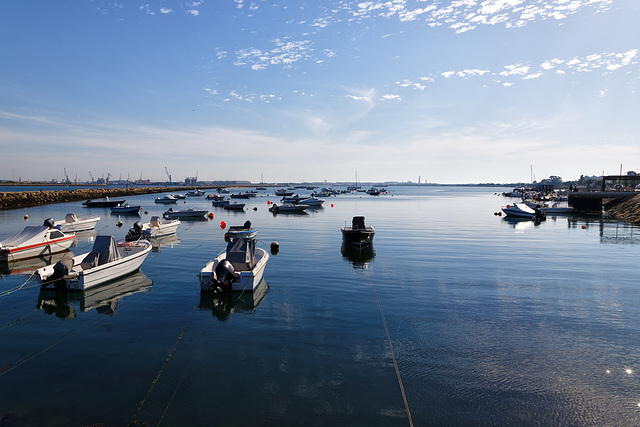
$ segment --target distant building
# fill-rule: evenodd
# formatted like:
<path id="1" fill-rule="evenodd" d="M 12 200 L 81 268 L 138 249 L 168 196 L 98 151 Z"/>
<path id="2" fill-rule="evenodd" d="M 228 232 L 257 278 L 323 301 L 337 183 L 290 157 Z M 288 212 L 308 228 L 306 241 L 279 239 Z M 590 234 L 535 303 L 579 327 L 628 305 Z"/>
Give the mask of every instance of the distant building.
<path id="1" fill-rule="evenodd" d="M 197 177 L 186 177 L 185 180 L 185 186 L 196 186 L 197 184 Z"/>

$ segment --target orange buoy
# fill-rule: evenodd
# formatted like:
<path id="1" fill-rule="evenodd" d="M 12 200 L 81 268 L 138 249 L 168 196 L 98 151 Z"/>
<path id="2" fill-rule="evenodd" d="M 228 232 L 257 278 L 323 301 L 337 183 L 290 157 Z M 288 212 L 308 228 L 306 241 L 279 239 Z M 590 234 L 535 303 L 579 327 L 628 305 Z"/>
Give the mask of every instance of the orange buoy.
<path id="1" fill-rule="evenodd" d="M 510 205 L 506 205 L 506 208 L 510 208 Z"/>
<path id="2" fill-rule="evenodd" d="M 214 218 L 214 214 L 210 212 L 208 215 L 209 219 L 213 219 Z"/>
<path id="3" fill-rule="evenodd" d="M 221 228 L 224 229 L 226 228 L 226 222 L 224 221 L 222 221 L 220 225 Z"/>
<path id="4" fill-rule="evenodd" d="M 582 229 L 586 229 L 588 227 L 586 225 L 582 225 Z"/>
<path id="5" fill-rule="evenodd" d="M 24 220 L 28 220 L 28 216 L 26 213 L 24 216 Z"/>

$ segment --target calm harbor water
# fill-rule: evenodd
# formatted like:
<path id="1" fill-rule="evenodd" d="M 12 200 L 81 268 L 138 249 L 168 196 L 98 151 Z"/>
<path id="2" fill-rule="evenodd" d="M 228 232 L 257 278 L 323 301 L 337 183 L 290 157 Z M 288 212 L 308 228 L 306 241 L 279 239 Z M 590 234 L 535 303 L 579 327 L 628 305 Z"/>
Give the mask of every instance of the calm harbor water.
<path id="1" fill-rule="evenodd" d="M 159 240 L 139 272 L 91 292 L 57 295 L 40 291 L 28 274 L 44 260 L 0 265 L 0 416 L 7 425 L 34 426 L 104 425 L 121 427 L 133 420 L 151 425 L 321 425 L 394 426 L 413 425 L 571 426 L 640 425 L 640 290 L 637 279 L 640 244 L 640 227 L 594 217 L 551 217 L 539 224 L 529 221 L 513 222 L 493 214 L 511 200 L 494 194 L 504 189 L 465 187 L 389 187 L 389 194 L 378 196 L 357 193 L 328 198 L 324 207 L 303 215 L 269 214 L 267 202 L 280 199 L 265 192 L 248 202 L 246 212 L 232 212 L 213 207 L 204 199 L 188 198 L 182 207 L 207 208 L 215 215 L 213 220 L 183 221 L 176 236 Z M 260 292 L 218 299 L 200 292 L 197 272 L 225 246 L 220 221 L 239 226 L 250 219 L 263 243 L 280 242 L 280 253 L 269 260 Z M 95 232 L 80 233 L 74 254 L 90 251 L 95 234 L 111 234 L 121 240 L 137 217 L 112 215 L 108 209 L 85 208 L 76 202 L 0 213 L 0 241 L 29 225 L 40 225 L 45 218 L 62 219 L 66 213 L 102 216 Z M 377 229 L 372 252 L 359 254 L 342 250 L 340 228 L 357 214 Z M 128 198 L 127 203 L 140 204 L 149 212 L 140 214 L 142 221 L 167 209 L 148 195 Z"/>

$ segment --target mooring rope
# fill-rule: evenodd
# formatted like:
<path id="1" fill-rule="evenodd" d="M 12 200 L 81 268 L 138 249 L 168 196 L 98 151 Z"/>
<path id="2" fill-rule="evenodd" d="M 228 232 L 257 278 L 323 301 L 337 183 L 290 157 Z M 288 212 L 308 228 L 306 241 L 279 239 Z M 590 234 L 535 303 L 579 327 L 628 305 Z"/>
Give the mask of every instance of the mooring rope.
<path id="1" fill-rule="evenodd" d="M 179 345 L 182 341 L 187 330 L 192 320 L 197 307 L 195 304 L 191 314 L 191 315 L 188 321 L 183 328 L 181 333 L 178 338 L 171 352 L 165 360 L 163 365 L 158 372 L 155 378 L 152 382 L 150 387 L 147 393 L 134 414 L 131 421 L 132 422 L 136 421 L 138 415 L 140 411 L 141 411 L 147 400 L 157 384 L 172 358 L 175 354 L 177 350 Z M 170 405 L 174 397 L 172 397 L 167 405 Z M 168 406 L 166 406 L 164 413 L 168 410 Z"/>
<path id="2" fill-rule="evenodd" d="M 386 335 L 396 374 L 402 396 L 404 403 L 406 412 L 408 417 L 409 425 L 413 427 L 413 423 L 412 418 L 404 388 L 401 376 L 390 336 L 389 330 L 386 321 L 379 296 L 375 285 L 375 281 L 371 269 L 369 269 L 370 276 L 380 313 L 382 321 Z"/>

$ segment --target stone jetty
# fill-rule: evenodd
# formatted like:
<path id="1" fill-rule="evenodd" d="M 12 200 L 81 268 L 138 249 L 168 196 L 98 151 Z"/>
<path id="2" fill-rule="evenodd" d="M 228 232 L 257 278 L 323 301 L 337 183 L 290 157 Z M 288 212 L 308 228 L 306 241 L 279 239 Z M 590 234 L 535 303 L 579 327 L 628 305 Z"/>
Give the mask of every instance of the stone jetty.
<path id="1" fill-rule="evenodd" d="M 634 223 L 636 224 L 640 224 L 640 193 L 619 203 L 607 210 L 608 215 L 612 218 L 617 220 Z"/>
<path id="2" fill-rule="evenodd" d="M 120 198 L 137 195 L 170 192 L 185 192 L 194 189 L 206 189 L 202 187 L 130 187 L 128 188 L 93 188 L 69 190 L 46 190 L 22 192 L 0 192 L 0 210 L 5 210 L 18 209 L 51 204 L 78 201 L 84 201 L 92 199 L 101 199 L 106 197 L 113 198 Z"/>

